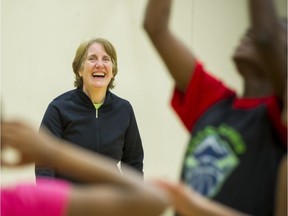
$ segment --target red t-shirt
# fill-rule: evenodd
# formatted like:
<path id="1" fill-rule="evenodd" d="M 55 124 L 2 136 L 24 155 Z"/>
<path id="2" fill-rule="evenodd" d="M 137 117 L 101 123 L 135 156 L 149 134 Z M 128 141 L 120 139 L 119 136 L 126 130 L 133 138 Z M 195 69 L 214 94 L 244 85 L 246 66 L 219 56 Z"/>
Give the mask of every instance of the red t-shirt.
<path id="1" fill-rule="evenodd" d="M 206 71 L 202 64 L 197 62 L 194 73 L 185 92 L 181 92 L 175 89 L 172 100 L 173 107 L 191 135 L 182 164 L 181 180 L 201 194 L 226 205 L 248 214 L 266 216 L 273 214 L 275 191 L 279 163 L 286 153 L 287 137 L 287 127 L 281 123 L 280 101 L 274 95 L 258 98 L 237 98 L 236 93 Z"/>
<path id="2" fill-rule="evenodd" d="M 198 61 L 196 64 L 194 72 L 187 89 L 185 93 L 180 92 L 177 88 L 174 89 L 173 96 L 171 102 L 171 104 L 174 109 L 187 129 L 191 131 L 198 120 L 208 109 L 221 100 L 231 97 L 234 97 L 233 106 L 236 109 L 244 109 L 248 110 L 261 104 L 266 104 L 269 117 L 274 126 L 278 132 L 280 136 L 284 146 L 287 146 L 287 126 L 283 125 L 281 121 L 281 109 L 278 102 L 276 96 L 272 95 L 266 97 L 256 98 L 237 98 L 235 91 L 229 88 L 222 82 L 216 78 L 206 71 L 205 67 Z"/>

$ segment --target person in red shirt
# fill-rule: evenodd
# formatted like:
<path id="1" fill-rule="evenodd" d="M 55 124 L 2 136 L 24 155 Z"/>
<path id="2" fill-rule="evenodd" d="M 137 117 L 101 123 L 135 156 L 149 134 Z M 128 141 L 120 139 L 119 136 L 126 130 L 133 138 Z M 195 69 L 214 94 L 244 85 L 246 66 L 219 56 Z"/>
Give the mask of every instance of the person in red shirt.
<path id="1" fill-rule="evenodd" d="M 172 0 L 148 0 L 143 26 L 152 43 L 164 62 L 175 83 L 172 106 L 191 135 L 183 161 L 181 180 L 187 185 L 183 187 L 165 182 L 160 184 L 174 195 L 174 204 L 177 211 L 183 215 L 193 215 L 197 212 L 199 198 L 205 200 L 205 204 L 214 201 L 220 204 L 215 207 L 226 206 L 249 215 L 278 215 L 279 209 L 275 206 L 279 203 L 276 198 L 278 171 L 283 163 L 284 168 L 280 169 L 285 171 L 285 164 L 287 149 L 287 126 L 284 119 L 287 114 L 285 105 L 286 100 L 287 62 L 287 29 L 276 13 L 275 6 L 271 0 L 249 0 L 249 7 L 251 26 L 244 35 L 234 53 L 233 58 L 236 67 L 244 82 L 244 92 L 239 98 L 235 91 L 207 71 L 200 59 L 183 44 L 169 28 L 169 19 L 171 10 Z M 211 210 L 207 215 L 231 215 L 223 212 L 217 214 Z M 186 191 L 186 186 L 193 191 L 190 193 Z M 208 202 L 204 197 L 210 198 Z"/>

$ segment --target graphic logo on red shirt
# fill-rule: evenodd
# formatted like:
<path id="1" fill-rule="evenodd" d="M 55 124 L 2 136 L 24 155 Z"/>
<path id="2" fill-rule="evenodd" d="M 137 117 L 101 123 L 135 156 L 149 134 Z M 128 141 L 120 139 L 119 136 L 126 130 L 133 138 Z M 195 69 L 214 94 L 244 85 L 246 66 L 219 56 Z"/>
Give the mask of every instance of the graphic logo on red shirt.
<path id="1" fill-rule="evenodd" d="M 190 141 L 184 162 L 183 175 L 183 180 L 201 194 L 208 197 L 216 196 L 225 181 L 231 173 L 239 164 L 238 155 L 243 153 L 246 149 L 241 137 L 235 130 L 227 125 L 222 125 L 217 128 L 210 126 L 199 132 Z"/>

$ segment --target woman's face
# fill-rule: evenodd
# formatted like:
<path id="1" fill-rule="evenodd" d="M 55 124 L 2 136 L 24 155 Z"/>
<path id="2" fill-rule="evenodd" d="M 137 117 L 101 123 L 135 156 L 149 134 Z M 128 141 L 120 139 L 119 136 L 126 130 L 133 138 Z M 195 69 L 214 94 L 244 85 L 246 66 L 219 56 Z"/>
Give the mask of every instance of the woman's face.
<path id="1" fill-rule="evenodd" d="M 79 74 L 83 79 L 83 91 L 85 92 L 97 89 L 101 89 L 105 88 L 107 91 L 107 87 L 113 77 L 113 75 L 112 70 L 113 66 L 111 58 L 106 52 L 103 46 L 100 44 L 96 42 L 97 43 L 94 43 L 88 48 L 87 52 L 87 56 L 83 63 L 83 65 L 80 71 L 79 70 Z"/>

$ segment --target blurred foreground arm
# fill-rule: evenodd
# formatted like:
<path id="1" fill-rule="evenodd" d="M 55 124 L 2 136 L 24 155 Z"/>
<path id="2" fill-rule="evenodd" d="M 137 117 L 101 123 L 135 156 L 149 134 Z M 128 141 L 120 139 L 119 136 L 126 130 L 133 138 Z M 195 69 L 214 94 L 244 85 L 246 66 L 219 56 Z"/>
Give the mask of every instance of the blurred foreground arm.
<path id="1" fill-rule="evenodd" d="M 172 198 L 172 202 L 175 209 L 181 216 L 192 216 L 196 215 L 207 216 L 242 216 L 246 215 L 221 204 L 210 200 L 194 191 L 187 186 L 183 184 L 179 183 L 180 184 L 174 184 L 170 182 L 166 181 L 158 180 L 160 181 L 155 182 L 164 189 L 170 194 Z"/>
<path id="2" fill-rule="evenodd" d="M 278 216 L 287 216 L 287 154 L 282 160 L 282 161 L 279 167 L 278 178 L 277 191 L 276 198 L 276 202 L 275 215 Z"/>
<path id="3" fill-rule="evenodd" d="M 115 215 L 119 216 L 152 215 L 158 215 L 162 213 L 168 205 L 168 199 L 165 193 L 157 187 L 143 183 L 141 176 L 130 168 L 126 166 L 126 176 L 122 175 L 116 170 L 111 160 L 103 156 L 88 151 L 67 143 L 64 141 L 52 136 L 42 129 L 38 134 L 36 130 L 21 122 L 13 121 L 15 122 L 2 122 L 1 133 L 2 148 L 10 146 L 18 150 L 21 155 L 18 165 L 34 162 L 46 164 L 62 172 L 86 182 L 91 183 L 86 186 L 75 186 L 71 192 L 70 203 L 68 209 L 68 216 L 81 215 L 102 215 L 109 216 Z M 91 184 L 96 182 L 99 184 Z"/>

